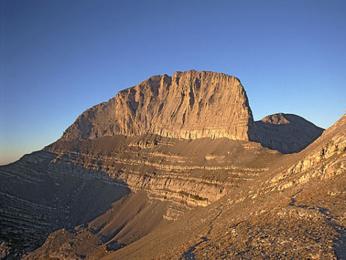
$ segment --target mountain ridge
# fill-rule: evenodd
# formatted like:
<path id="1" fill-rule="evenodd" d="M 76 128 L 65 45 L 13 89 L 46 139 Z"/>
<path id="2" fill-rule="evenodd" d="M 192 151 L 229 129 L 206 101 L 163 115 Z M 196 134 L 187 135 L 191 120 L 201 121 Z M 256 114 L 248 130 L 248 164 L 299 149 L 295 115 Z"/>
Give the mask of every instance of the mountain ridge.
<path id="1" fill-rule="evenodd" d="M 66 129 L 61 140 L 66 141 L 77 139 L 92 139 L 104 136 L 124 135 L 129 136 L 152 134 L 170 138 L 177 138 L 193 140 L 200 138 L 228 138 L 234 140 L 243 140 L 259 142 L 264 146 L 285 153 L 298 152 L 304 148 L 321 134 L 323 129 L 296 115 L 281 113 L 270 115 L 258 121 L 254 121 L 252 112 L 246 92 L 239 79 L 233 76 L 218 72 L 189 70 L 184 72 L 177 72 L 171 77 L 166 74 L 153 76 L 132 87 L 120 91 L 110 100 L 92 107 L 81 114 L 71 126 Z M 287 120 L 287 125 L 273 123 L 275 119 Z M 300 132 L 293 136 L 292 132 Z"/>

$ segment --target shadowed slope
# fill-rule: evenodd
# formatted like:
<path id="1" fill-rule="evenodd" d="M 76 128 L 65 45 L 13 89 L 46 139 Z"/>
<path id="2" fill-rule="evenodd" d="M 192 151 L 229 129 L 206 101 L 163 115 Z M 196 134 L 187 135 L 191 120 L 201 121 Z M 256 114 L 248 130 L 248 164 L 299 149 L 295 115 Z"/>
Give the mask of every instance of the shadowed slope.
<path id="1" fill-rule="evenodd" d="M 298 152 L 302 150 L 316 139 L 323 133 L 323 129 L 316 126 L 312 123 L 297 115 L 280 113 L 267 116 L 261 120 L 254 123 L 254 126 L 251 130 L 251 135 L 250 140 L 261 143 L 265 147 L 279 151 L 282 153 L 291 153 Z"/>
<path id="2" fill-rule="evenodd" d="M 78 225 L 88 222 L 109 208 L 112 203 L 128 193 L 129 189 L 123 184 L 111 183 L 92 172 L 76 166 L 55 162 L 56 155 L 48 152 L 40 151 L 25 156 L 15 163 L 0 167 L 0 239 L 11 248 L 9 254 L 13 256 L 18 256 L 23 252 L 32 250 L 41 245 L 50 232 L 63 227 L 70 229 Z"/>
<path id="3" fill-rule="evenodd" d="M 165 224 L 165 220 L 162 217 L 167 208 L 167 202 L 154 200 L 150 200 L 145 192 L 138 192 L 129 194 L 113 204 L 111 209 L 107 210 L 106 212 L 87 224 L 79 227 L 72 231 L 62 230 L 57 231 L 50 235 L 42 247 L 23 258 L 26 259 L 48 259 L 52 258 L 67 259 L 83 259 L 87 257 L 90 259 L 99 259 L 110 253 L 126 246 L 143 237 L 157 228 Z"/>

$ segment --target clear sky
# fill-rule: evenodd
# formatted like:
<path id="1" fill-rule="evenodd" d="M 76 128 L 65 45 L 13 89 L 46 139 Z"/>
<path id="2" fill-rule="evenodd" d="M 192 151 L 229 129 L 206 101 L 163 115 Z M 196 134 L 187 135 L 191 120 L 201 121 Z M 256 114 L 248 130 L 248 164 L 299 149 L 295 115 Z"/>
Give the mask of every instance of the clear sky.
<path id="1" fill-rule="evenodd" d="M 328 0 L 303 0 L 229 1 L 185 0 L 181 1 L 165 0 L 112 1 L 100 0 L 41 0 L 0 0 L 1 35 L 0 64 L 0 164 L 15 160 L 25 153 L 40 149 L 57 139 L 79 114 L 92 105 L 108 100 L 120 90 L 136 84 L 152 75 L 192 69 L 223 72 L 239 77 L 246 89 L 255 119 L 277 112 L 286 112 L 298 114 L 324 128 L 328 127 L 345 112 L 346 96 L 346 1 Z"/>

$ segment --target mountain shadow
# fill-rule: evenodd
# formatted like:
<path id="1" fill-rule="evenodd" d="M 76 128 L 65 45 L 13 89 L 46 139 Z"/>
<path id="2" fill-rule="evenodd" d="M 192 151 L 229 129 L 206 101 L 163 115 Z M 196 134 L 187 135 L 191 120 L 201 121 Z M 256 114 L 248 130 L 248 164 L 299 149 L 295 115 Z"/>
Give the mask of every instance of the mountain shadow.
<path id="1" fill-rule="evenodd" d="M 250 140 L 261 143 L 265 147 L 276 150 L 282 153 L 295 153 L 301 151 L 310 144 L 322 134 L 323 129 L 319 127 L 299 116 L 292 114 L 279 113 L 264 117 L 263 120 L 255 121 L 253 127 L 250 131 Z"/>
<path id="2" fill-rule="evenodd" d="M 111 181 L 100 171 L 94 171 L 70 164 L 56 161 L 58 155 L 44 151 L 39 151 L 25 156 L 15 163 L 0 167 L 0 238 L 8 247 L 7 257 L 14 259 L 20 258 L 22 254 L 41 246 L 50 233 L 58 229 L 64 228 L 71 231 L 77 226 L 88 222 L 104 212 L 111 207 L 113 203 L 131 192 L 125 183 Z"/>

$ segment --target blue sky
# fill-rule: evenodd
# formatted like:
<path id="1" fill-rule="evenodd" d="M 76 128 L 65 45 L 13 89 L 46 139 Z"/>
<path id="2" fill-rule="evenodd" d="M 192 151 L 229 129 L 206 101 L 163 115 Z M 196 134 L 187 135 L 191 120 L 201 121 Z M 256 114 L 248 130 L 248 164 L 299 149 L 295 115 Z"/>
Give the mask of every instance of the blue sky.
<path id="1" fill-rule="evenodd" d="M 298 114 L 324 128 L 328 127 L 345 112 L 346 94 L 346 1 L 326 0 L 303 1 L 299 0 L 251 1 L 201 1 L 188 0 L 182 1 L 153 0 L 134 1 L 78 0 L 72 1 L 0 0 L 1 35 L 0 62 L 0 164 L 12 161 L 27 153 L 37 150 L 56 140 L 81 112 L 91 106 L 109 99 L 122 89 L 136 84 L 152 75 L 192 69 L 223 72 L 239 77 L 246 89 L 255 119 L 277 112 L 286 112 Z"/>

